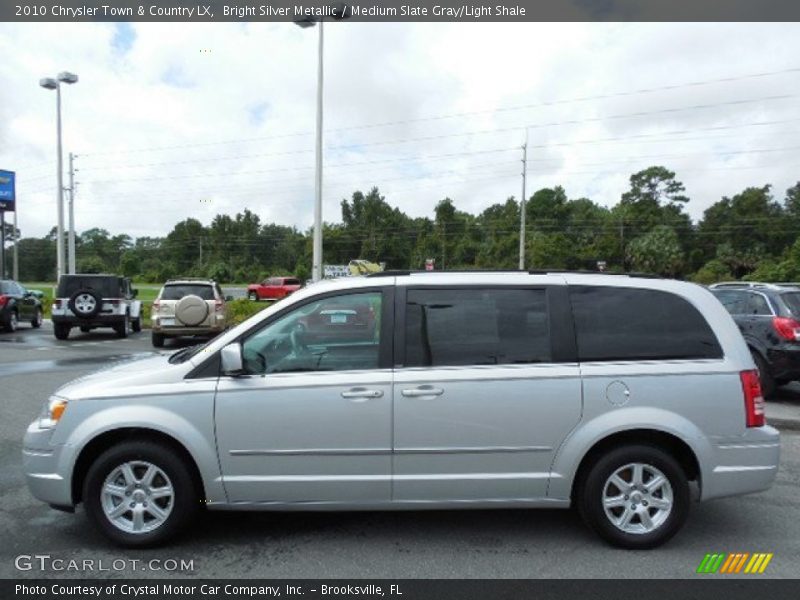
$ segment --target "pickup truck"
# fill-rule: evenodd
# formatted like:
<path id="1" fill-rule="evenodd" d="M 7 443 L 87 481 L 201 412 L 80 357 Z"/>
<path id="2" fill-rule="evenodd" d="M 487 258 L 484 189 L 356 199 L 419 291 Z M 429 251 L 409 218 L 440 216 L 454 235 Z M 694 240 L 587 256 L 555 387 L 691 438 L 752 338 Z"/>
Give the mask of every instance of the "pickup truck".
<path id="1" fill-rule="evenodd" d="M 285 297 L 296 291 L 302 287 L 302 283 L 299 279 L 291 277 L 271 277 L 257 284 L 249 284 L 247 290 L 247 297 L 251 300 L 255 301 L 262 300 L 277 300 Z"/>

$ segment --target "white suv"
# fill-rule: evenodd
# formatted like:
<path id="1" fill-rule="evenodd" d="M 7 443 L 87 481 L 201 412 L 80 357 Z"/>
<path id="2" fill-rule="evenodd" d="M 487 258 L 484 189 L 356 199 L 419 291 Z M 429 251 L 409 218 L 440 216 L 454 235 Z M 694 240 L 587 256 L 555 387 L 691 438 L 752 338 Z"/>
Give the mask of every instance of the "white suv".
<path id="1" fill-rule="evenodd" d="M 151 316 L 152 334 L 152 344 L 156 347 L 163 347 L 166 337 L 172 337 L 201 335 L 213 337 L 225 329 L 227 321 L 226 299 L 218 283 L 209 279 L 181 279 L 167 281 L 152 304 Z"/>

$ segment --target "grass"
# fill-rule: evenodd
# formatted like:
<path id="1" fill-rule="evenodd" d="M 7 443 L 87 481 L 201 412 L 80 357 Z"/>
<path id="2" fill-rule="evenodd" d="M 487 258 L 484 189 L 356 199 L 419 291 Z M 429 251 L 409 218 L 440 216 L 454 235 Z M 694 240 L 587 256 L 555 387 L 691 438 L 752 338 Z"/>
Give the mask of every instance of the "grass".
<path id="1" fill-rule="evenodd" d="M 239 323 L 267 307 L 270 303 L 262 302 L 255 302 L 245 299 L 237 299 L 227 302 L 229 325 L 234 325 Z M 134 289 L 138 290 L 137 299 L 142 301 L 142 325 L 145 329 L 150 327 L 150 315 L 152 303 L 158 294 L 162 286 L 158 284 L 134 284 Z M 40 290 L 45 294 L 42 300 L 45 318 L 50 317 L 55 284 L 43 282 L 22 283 L 25 288 Z"/>

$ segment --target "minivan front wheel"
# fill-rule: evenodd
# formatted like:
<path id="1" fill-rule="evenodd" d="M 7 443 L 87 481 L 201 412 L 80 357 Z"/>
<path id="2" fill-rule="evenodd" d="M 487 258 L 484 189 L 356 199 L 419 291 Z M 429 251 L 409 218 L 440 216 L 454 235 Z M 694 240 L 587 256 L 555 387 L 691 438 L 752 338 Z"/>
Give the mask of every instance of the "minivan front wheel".
<path id="1" fill-rule="evenodd" d="M 84 485 L 83 498 L 87 514 L 96 527 L 115 543 L 128 547 L 144 547 L 157 545 L 171 538 L 187 525 L 199 508 L 199 500 L 187 465 L 168 446 L 148 441 L 122 443 L 109 449 L 97 458 L 88 471 Z"/>
<path id="2" fill-rule="evenodd" d="M 672 538 L 685 522 L 688 516 L 690 493 L 686 475 L 676 460 L 667 453 L 653 446 L 633 445 L 616 449 L 598 459 L 590 469 L 579 491 L 577 500 L 579 509 L 585 521 L 608 542 L 616 546 L 632 549 L 645 549 L 657 547 Z"/>

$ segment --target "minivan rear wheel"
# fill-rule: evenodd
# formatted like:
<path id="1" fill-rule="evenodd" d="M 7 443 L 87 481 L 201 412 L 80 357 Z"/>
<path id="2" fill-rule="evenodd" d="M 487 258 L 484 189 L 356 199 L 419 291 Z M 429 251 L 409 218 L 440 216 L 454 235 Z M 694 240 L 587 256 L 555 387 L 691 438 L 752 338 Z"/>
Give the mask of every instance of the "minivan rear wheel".
<path id="1" fill-rule="evenodd" d="M 686 475 L 677 461 L 670 455 L 657 447 L 644 445 L 630 445 L 613 450 L 598 459 L 589 470 L 578 490 L 577 498 L 578 508 L 583 518 L 603 539 L 615 546 L 631 549 L 645 549 L 657 547 L 672 538 L 684 524 L 688 516 L 690 492 Z"/>
<path id="2" fill-rule="evenodd" d="M 172 448 L 160 443 L 148 441 L 131 441 L 113 446 L 98 457 L 90 467 L 84 483 L 83 500 L 88 517 L 103 534 L 119 545 L 129 547 L 147 547 L 161 544 L 179 533 L 196 514 L 199 508 L 199 499 L 188 467 Z"/>

